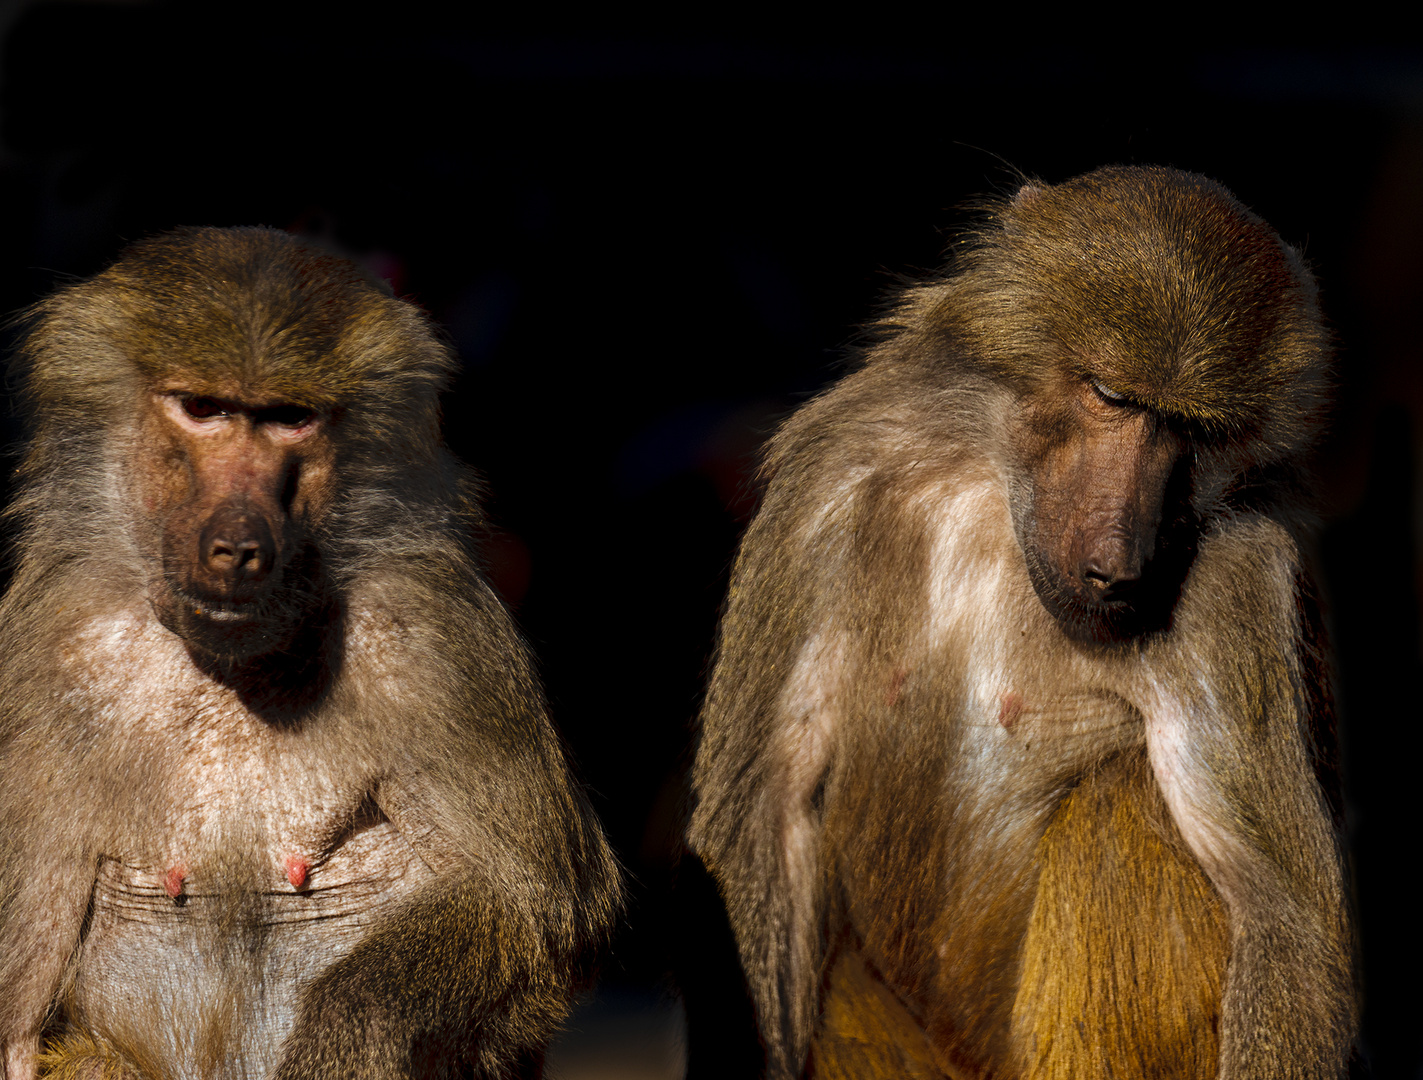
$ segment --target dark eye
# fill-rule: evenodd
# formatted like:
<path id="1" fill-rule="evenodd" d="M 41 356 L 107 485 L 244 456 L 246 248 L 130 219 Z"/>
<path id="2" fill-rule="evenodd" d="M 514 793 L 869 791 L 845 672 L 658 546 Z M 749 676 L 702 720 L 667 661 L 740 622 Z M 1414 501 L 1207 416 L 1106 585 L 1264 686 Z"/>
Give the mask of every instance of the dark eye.
<path id="1" fill-rule="evenodd" d="M 1129 399 L 1124 395 L 1112 391 L 1098 379 L 1092 377 L 1089 381 L 1092 388 L 1099 397 L 1110 404 L 1121 405 L 1127 404 Z"/>
<path id="2" fill-rule="evenodd" d="M 207 419 L 215 417 L 228 415 L 228 411 L 220 401 L 209 397 L 187 397 L 182 400 L 184 411 L 191 417 L 197 419 Z"/>
<path id="3" fill-rule="evenodd" d="M 270 423 L 285 427 L 298 428 L 305 426 L 315 418 L 315 411 L 308 407 L 292 404 L 275 406 L 260 410 L 257 416 L 259 422 Z"/>

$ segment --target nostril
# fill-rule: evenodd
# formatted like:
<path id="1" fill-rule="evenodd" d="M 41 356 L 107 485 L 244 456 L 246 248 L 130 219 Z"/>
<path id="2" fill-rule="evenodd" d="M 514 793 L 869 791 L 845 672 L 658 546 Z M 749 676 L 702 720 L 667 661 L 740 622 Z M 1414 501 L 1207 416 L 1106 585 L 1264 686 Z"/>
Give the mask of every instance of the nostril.
<path id="1" fill-rule="evenodd" d="M 213 569 L 226 570 L 231 568 L 238 564 L 238 552 L 236 547 L 223 540 L 213 540 L 210 545 L 207 554 L 206 561 Z"/>
<path id="2" fill-rule="evenodd" d="M 1097 590 L 1109 590 L 1121 577 L 1121 560 L 1113 549 L 1103 550 L 1101 545 L 1096 545 L 1094 549 L 1084 554 L 1078 565 L 1078 574 L 1079 580 Z"/>
<path id="3" fill-rule="evenodd" d="M 244 582 L 255 584 L 265 577 L 273 564 L 275 552 L 270 539 L 271 532 L 259 516 L 222 509 L 215 513 L 200 539 L 200 559 L 206 573 L 217 579 L 212 583 L 221 589 L 234 589 Z"/>
<path id="4" fill-rule="evenodd" d="M 207 561 L 214 569 L 255 571 L 260 569 L 265 561 L 261 543 L 255 540 L 238 541 L 214 540 L 209 546 Z"/>
<path id="5" fill-rule="evenodd" d="M 1089 559 L 1079 566 L 1079 579 L 1100 599 L 1105 599 L 1129 589 L 1138 582 L 1140 575 L 1140 566 L 1134 562 L 1109 560 Z"/>
<path id="6" fill-rule="evenodd" d="M 1096 567 L 1088 567 L 1083 570 L 1081 576 L 1086 584 L 1100 591 L 1105 591 L 1111 588 L 1114 582 L 1108 573 Z"/>

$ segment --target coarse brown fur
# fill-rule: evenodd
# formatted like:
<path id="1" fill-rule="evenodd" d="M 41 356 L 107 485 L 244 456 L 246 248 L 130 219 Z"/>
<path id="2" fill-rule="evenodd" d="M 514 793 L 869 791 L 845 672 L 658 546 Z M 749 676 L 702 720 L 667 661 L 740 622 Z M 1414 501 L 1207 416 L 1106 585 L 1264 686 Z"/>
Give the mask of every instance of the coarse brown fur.
<path id="1" fill-rule="evenodd" d="M 533 1059 L 562 1017 L 619 905 L 618 873 L 585 797 L 570 779 L 526 650 L 474 563 L 472 485 L 439 439 L 438 397 L 455 364 L 423 316 L 350 264 L 269 229 L 195 229 L 137 243 L 97 278 L 63 289 L 33 310 L 18 362 L 31 432 L 12 515 L 20 533 L 14 580 L 0 610 L 0 1077 L 129 1078 L 504 1076 Z"/>
<path id="2" fill-rule="evenodd" d="M 1352 932 L 1334 796 L 1315 777 L 1330 774 L 1328 667 L 1303 557 L 1302 463 L 1328 392 L 1328 347 L 1312 278 L 1294 251 L 1215 182 L 1165 168 L 1107 168 L 1054 187 L 1031 183 L 991 209 L 943 276 L 905 291 L 856 371 L 798 411 L 769 444 L 765 496 L 738 556 L 702 722 L 690 841 L 720 883 L 758 1010 L 770 1077 L 1337 1077 L 1344 1070 L 1356 1024 Z"/>

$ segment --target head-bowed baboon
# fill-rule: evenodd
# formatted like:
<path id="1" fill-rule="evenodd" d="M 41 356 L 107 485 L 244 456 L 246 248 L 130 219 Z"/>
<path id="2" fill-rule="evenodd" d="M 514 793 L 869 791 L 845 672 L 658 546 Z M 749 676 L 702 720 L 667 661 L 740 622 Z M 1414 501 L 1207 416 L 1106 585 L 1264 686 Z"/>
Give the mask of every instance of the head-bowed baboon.
<path id="1" fill-rule="evenodd" d="M 856 371 L 798 411 L 769 443 L 766 493 L 739 556 L 702 721 L 691 842 L 720 882 L 756 1004 L 772 1077 L 1336 1077 L 1346 1065 L 1355 1023 L 1351 930 L 1331 775 L 1332 723 L 1317 612 L 1301 554 L 1301 465 L 1327 391 L 1328 346 L 1310 273 L 1267 225 L 1211 180 L 1162 168 L 1108 168 L 1054 187 L 1030 183 L 993 208 L 944 276 L 904 291 Z"/>
<path id="2" fill-rule="evenodd" d="M 590 948 L 604 938 L 618 903 L 618 875 L 585 798 L 569 777 L 524 646 L 476 568 L 467 540 L 475 516 L 468 479 L 440 442 L 437 399 L 454 363 L 422 315 L 351 265 L 274 231 L 196 229 L 137 243 L 99 277 L 64 289 L 34 309 L 19 359 L 31 432 L 13 517 L 20 534 L 14 581 L 0 608 L 0 1041 L 7 1080 L 35 1076 L 169 1078 L 496 1076 L 531 1060 L 565 1012 Z"/>

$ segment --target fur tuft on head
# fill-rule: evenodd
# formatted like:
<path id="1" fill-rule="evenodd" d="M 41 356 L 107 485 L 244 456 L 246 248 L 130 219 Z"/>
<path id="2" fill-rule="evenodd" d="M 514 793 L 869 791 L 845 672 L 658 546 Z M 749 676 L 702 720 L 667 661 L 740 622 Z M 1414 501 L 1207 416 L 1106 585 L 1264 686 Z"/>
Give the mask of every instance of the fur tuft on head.
<path id="1" fill-rule="evenodd" d="M 1299 452 L 1314 435 L 1329 391 L 1329 338 L 1320 321 L 1315 282 L 1296 251 L 1222 186 L 1206 177 L 1161 167 L 1107 167 L 1055 186 L 1027 182 L 1022 195 L 996 204 L 950 271 L 950 284 L 926 319 L 954 337 L 964 354 L 1001 377 L 1028 385 L 1059 369 L 1100 380 L 1139 403 L 1214 434 L 1250 442 L 1257 461 L 1284 459 Z"/>

